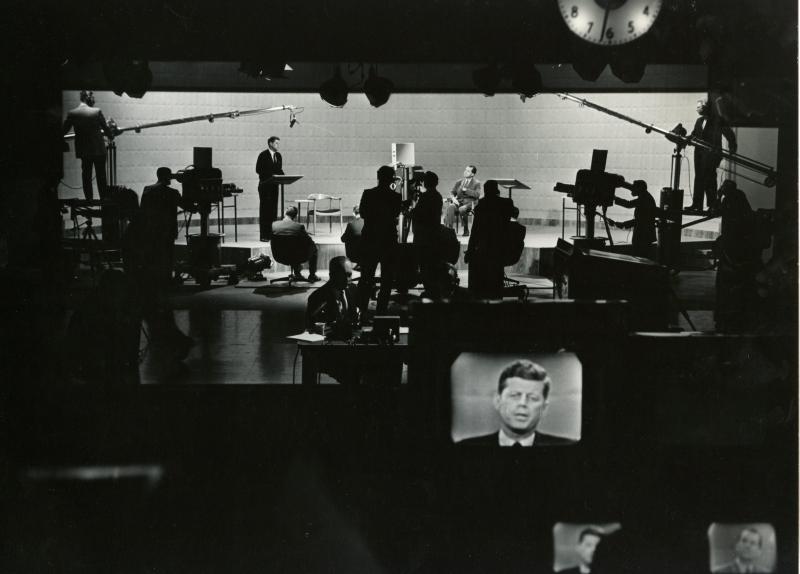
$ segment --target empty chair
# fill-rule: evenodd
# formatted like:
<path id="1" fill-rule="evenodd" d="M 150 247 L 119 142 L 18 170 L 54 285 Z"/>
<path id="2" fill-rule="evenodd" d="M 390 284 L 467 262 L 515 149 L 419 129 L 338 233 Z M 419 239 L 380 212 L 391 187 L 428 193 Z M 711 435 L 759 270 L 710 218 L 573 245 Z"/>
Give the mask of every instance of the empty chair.
<path id="1" fill-rule="evenodd" d="M 338 216 L 340 228 L 339 232 L 342 233 L 343 229 L 343 225 L 341 201 L 341 197 L 336 197 L 324 194 L 312 194 L 308 196 L 309 200 L 313 201 L 312 207 L 313 213 L 313 233 L 316 233 L 316 227 L 317 217 L 325 217 L 329 218 L 329 232 L 332 232 L 332 218 Z"/>

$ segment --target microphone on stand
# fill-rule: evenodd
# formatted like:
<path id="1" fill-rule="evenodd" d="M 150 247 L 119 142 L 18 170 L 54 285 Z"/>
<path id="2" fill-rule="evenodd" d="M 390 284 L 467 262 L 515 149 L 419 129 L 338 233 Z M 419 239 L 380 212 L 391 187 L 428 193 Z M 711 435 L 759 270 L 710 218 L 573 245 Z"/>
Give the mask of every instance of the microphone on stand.
<path id="1" fill-rule="evenodd" d="M 294 125 L 298 123 L 296 116 L 294 112 L 290 112 L 290 119 L 289 126 L 290 128 L 294 127 Z"/>

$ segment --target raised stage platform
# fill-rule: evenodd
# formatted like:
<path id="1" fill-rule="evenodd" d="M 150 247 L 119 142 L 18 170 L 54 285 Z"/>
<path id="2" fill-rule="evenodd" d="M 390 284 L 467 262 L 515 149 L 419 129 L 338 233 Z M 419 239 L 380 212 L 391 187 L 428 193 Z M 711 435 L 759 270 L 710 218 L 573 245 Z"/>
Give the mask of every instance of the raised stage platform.
<path id="1" fill-rule="evenodd" d="M 527 225 L 527 231 L 523 253 L 517 264 L 506 269 L 508 274 L 537 276 L 548 275 L 543 269 L 548 268 L 557 242 L 561 237 L 561 227 Z M 238 241 L 232 241 L 233 231 L 228 225 L 221 247 L 222 264 L 243 264 L 247 259 L 261 255 L 272 256 L 270 242 L 260 242 L 258 224 L 239 224 L 238 229 Z M 330 233 L 325 224 L 312 237 L 318 246 L 318 270 L 325 271 L 332 257 L 345 255 L 345 248 L 340 238 L 341 234 L 337 224 Z M 688 253 L 702 252 L 711 248 L 712 240 L 688 236 L 684 236 L 683 241 L 684 250 Z M 616 251 L 624 253 L 629 246 L 629 231 L 613 229 L 612 236 Z M 176 256 L 178 260 L 185 258 L 187 248 L 185 236 L 181 235 L 176 243 Z M 456 267 L 460 270 L 467 270 L 467 264 L 462 260 L 469 238 L 460 235 L 461 253 Z M 286 266 L 274 262 L 272 272 L 290 272 Z M 574 229 L 566 228 L 564 238 L 569 241 Z M 217 228 L 212 225 L 212 233 Z"/>

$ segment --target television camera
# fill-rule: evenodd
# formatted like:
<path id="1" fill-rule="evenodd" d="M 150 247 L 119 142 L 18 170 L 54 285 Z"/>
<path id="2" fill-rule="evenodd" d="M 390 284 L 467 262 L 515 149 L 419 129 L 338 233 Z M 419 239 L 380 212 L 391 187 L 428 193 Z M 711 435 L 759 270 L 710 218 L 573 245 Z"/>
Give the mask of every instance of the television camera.
<path id="1" fill-rule="evenodd" d="M 615 203 L 615 190 L 619 187 L 629 187 L 623 176 L 605 172 L 607 150 L 593 150 L 591 169 L 582 169 L 577 172 L 575 184 L 556 183 L 554 190 L 568 195 L 576 204 L 584 207 L 584 213 L 586 221 L 586 235 L 575 237 L 575 245 L 583 245 L 590 248 L 598 248 L 604 246 L 605 238 L 595 238 L 594 222 L 598 207 L 602 208 L 603 214 L 601 214 L 605 223 L 608 237 L 610 239 L 610 231 L 604 214 L 606 209 Z"/>
<path id="2" fill-rule="evenodd" d="M 221 201 L 223 197 L 223 187 L 221 170 L 217 168 L 192 168 L 173 173 L 172 178 L 182 184 L 182 195 L 184 202 L 193 204 L 196 208 L 192 211 L 200 212 L 201 216 L 205 210 L 206 214 L 210 213 L 211 204 Z M 202 220 L 201 222 L 201 234 L 202 232 Z"/>

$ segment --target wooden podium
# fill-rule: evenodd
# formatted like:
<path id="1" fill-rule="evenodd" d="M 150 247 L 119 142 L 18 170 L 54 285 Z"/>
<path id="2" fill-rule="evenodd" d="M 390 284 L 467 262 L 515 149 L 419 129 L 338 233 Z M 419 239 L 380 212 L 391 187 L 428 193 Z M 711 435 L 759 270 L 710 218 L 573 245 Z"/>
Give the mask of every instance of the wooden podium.
<path id="1" fill-rule="evenodd" d="M 531 188 L 525 184 L 521 182 L 516 179 L 512 179 L 494 178 L 498 185 L 499 186 L 507 189 L 509 193 L 509 198 L 512 198 L 512 189 L 530 190 Z"/>
<path id="2" fill-rule="evenodd" d="M 301 175 L 274 175 L 269 182 L 281 185 L 280 186 L 280 208 L 279 219 L 283 217 L 284 211 L 284 185 L 290 185 L 305 176 Z"/>

